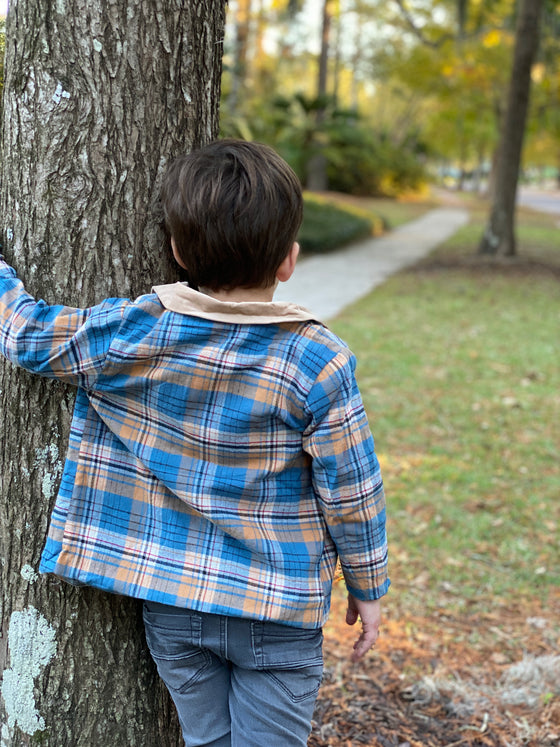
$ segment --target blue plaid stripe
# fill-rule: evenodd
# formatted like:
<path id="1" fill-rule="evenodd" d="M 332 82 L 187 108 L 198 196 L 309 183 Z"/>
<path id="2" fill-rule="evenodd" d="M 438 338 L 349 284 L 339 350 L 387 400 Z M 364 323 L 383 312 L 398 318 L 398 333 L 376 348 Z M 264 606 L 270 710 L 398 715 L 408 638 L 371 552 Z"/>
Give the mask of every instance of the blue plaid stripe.
<path id="1" fill-rule="evenodd" d="M 135 300 L 112 299 L 85 311 L 33 301 L 9 267 L 0 263 L 0 349 L 6 357 L 34 372 L 71 382 L 79 387 L 65 468 L 40 568 L 69 580 L 136 597 L 212 612 L 279 621 L 301 627 L 318 627 L 325 621 L 336 559 L 339 555 L 348 587 L 358 598 L 380 598 L 388 588 L 383 485 L 369 428 L 355 380 L 353 356 L 339 339 L 318 323 L 247 324 L 216 321 L 166 310 L 155 293 Z"/>

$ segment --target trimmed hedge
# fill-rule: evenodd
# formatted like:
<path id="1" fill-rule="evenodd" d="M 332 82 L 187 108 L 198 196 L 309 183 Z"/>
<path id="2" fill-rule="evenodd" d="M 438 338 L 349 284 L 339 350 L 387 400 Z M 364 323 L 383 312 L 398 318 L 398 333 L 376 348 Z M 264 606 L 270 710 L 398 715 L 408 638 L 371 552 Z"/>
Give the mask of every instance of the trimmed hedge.
<path id="1" fill-rule="evenodd" d="M 298 240 L 304 253 L 325 253 L 339 248 L 351 242 L 374 235 L 380 235 L 386 228 L 384 221 L 381 217 L 360 209 L 349 206 L 342 207 L 327 198 L 314 194 L 304 193 L 304 217 Z"/>

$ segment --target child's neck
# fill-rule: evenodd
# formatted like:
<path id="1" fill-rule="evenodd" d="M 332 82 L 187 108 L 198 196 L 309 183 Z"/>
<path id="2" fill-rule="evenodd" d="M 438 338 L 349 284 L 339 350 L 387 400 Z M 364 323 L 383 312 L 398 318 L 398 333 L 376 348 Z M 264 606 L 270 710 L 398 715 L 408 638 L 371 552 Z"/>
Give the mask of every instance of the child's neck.
<path id="1" fill-rule="evenodd" d="M 265 288 L 236 288 L 229 290 L 221 289 L 217 291 L 212 291 L 204 288 L 200 288 L 201 292 L 220 301 L 237 303 L 246 302 L 272 302 L 276 285 Z"/>

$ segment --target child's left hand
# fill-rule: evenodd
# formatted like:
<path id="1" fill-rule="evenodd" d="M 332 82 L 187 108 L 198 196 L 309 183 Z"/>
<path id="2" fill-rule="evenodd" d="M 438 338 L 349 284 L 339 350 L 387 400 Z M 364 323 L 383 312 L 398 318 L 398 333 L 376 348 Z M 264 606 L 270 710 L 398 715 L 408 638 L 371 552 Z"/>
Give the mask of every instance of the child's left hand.
<path id="1" fill-rule="evenodd" d="M 381 619 L 381 600 L 362 601 L 349 594 L 348 597 L 348 606 L 346 616 L 346 623 L 349 625 L 354 625 L 360 617 L 362 628 L 361 635 L 354 645 L 351 659 L 354 663 L 360 659 L 374 646 L 379 634 L 379 627 Z"/>

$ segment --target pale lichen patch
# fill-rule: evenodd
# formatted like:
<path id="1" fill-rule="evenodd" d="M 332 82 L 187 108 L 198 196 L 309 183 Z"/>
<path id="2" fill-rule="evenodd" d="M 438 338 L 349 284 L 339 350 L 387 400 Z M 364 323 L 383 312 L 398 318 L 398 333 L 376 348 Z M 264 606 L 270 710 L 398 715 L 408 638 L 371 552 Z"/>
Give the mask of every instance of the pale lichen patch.
<path id="1" fill-rule="evenodd" d="M 30 583 L 34 583 L 38 578 L 38 574 L 32 566 L 26 563 L 21 569 L 20 573 L 23 578 Z"/>
<path id="2" fill-rule="evenodd" d="M 42 468 L 44 472 L 41 482 L 42 493 L 46 500 L 50 501 L 54 495 L 58 480 L 63 470 L 63 464 L 59 457 L 59 450 L 57 444 L 51 443 L 50 445 L 36 449 L 35 456 L 34 468 Z M 51 469 L 46 468 L 51 464 Z"/>
<path id="3" fill-rule="evenodd" d="M 23 732 L 30 735 L 45 729 L 45 724 L 36 707 L 34 695 L 34 680 L 55 655 L 57 646 L 55 638 L 55 630 L 41 614 L 34 607 L 30 606 L 23 610 L 12 612 L 8 633 L 8 642 L 11 666 L 3 672 L 1 691 L 8 719 L 6 729 L 2 728 L 2 742 L 7 741 L 11 730 L 16 726 Z"/>
<path id="4" fill-rule="evenodd" d="M 7 724 L 3 724 L 1 731 L 1 747 L 12 747 L 13 731 Z"/>
<path id="5" fill-rule="evenodd" d="M 54 93 L 52 99 L 54 103 L 58 105 L 62 99 L 70 99 L 70 93 L 64 89 L 61 82 L 58 82 Z"/>

